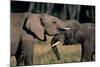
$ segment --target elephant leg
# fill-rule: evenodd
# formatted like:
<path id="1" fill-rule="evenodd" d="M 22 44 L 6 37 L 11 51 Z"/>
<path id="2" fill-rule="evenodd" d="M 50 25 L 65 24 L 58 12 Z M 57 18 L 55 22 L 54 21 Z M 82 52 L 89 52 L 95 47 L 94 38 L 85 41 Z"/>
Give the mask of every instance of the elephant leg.
<path id="1" fill-rule="evenodd" d="M 56 45 L 52 47 L 53 50 L 57 58 L 57 60 L 60 60 L 60 56 L 57 46 Z M 51 41 L 51 46 L 57 42 L 57 40 L 56 42 L 53 38 Z"/>
<path id="2" fill-rule="evenodd" d="M 85 53 L 82 53 L 80 62 L 84 62 L 91 61 L 91 59 L 92 53 L 87 54 L 87 52 L 83 52 Z"/>
<path id="3" fill-rule="evenodd" d="M 33 48 L 34 44 L 34 37 L 29 34 L 25 33 L 23 33 L 22 40 L 23 47 L 24 55 L 24 64 L 27 65 L 32 65 L 33 63 L 33 59 L 34 55 L 33 57 L 34 50 Z"/>
<path id="4" fill-rule="evenodd" d="M 92 61 L 95 61 L 95 52 L 93 52 L 91 58 Z"/>
<path id="5" fill-rule="evenodd" d="M 79 61 L 84 62 L 91 61 L 91 56 L 93 55 L 93 51 L 90 43 L 89 44 L 87 40 L 85 43 L 81 45 L 82 51 L 81 56 L 81 60 Z"/>
<path id="6" fill-rule="evenodd" d="M 23 66 L 24 64 L 24 54 L 22 46 L 22 41 L 20 41 L 17 51 L 15 55 L 15 56 L 17 63 L 16 65 L 19 66 Z"/>

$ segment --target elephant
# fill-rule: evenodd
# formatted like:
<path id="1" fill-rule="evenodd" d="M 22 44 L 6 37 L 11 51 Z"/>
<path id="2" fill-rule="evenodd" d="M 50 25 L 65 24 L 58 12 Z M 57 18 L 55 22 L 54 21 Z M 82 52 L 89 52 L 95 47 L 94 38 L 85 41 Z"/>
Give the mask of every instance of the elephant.
<path id="1" fill-rule="evenodd" d="M 66 45 L 81 44 L 81 55 L 80 62 L 94 61 L 95 60 L 94 55 L 95 57 L 95 24 L 93 23 L 79 23 L 78 21 L 74 20 L 68 20 L 66 21 L 65 22 L 67 30 L 66 28 L 66 30 L 62 29 L 63 35 L 62 33 L 60 34 L 55 35 L 52 39 L 51 41 L 51 45 L 54 52 L 58 60 L 60 60 L 60 56 L 57 46 L 60 42 L 64 43 L 62 44 L 63 46 Z"/>
<path id="2" fill-rule="evenodd" d="M 34 51 L 34 39 L 38 39 L 42 41 L 47 41 L 46 35 L 52 36 L 62 33 L 60 29 L 64 29 L 65 27 L 65 25 L 63 21 L 56 17 L 46 14 L 40 14 L 24 13 L 11 13 L 11 56 L 15 56 L 17 62 L 17 66 L 30 65 L 34 64 L 33 63 Z"/>

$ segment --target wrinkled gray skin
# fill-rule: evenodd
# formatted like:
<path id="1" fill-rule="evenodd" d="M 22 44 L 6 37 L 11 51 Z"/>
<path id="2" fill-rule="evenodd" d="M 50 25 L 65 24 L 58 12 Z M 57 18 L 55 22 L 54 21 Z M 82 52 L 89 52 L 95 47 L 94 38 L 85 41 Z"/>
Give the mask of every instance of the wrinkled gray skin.
<path id="1" fill-rule="evenodd" d="M 59 34 L 54 36 L 51 41 L 51 45 L 52 45 L 58 41 L 63 42 L 63 45 L 67 45 L 76 44 L 80 43 L 81 44 L 81 48 L 82 52 L 81 50 L 82 54 L 81 52 L 81 57 L 80 61 L 82 62 L 87 61 L 94 61 L 95 60 L 94 56 L 95 52 L 95 25 L 92 23 L 85 23 L 81 24 L 77 21 L 73 20 L 68 20 L 70 21 L 66 21 L 66 27 L 69 27 L 71 29 L 67 30 L 63 30 L 61 31 L 65 34 Z M 60 55 L 57 48 L 57 45 L 53 47 L 52 48 L 58 60 L 60 60 Z"/>
<path id="2" fill-rule="evenodd" d="M 64 22 L 55 17 L 45 14 L 39 14 L 23 13 L 11 13 L 11 56 L 15 56 L 17 62 L 17 66 L 28 65 L 32 65 L 33 63 L 33 59 L 34 55 L 33 57 L 34 52 L 33 51 L 34 43 L 34 39 L 36 38 L 43 41 L 46 41 L 46 34 L 51 36 L 61 33 L 60 30 L 61 29 L 65 28 L 65 24 L 63 23 Z"/>
<path id="3" fill-rule="evenodd" d="M 27 16 L 28 15 L 26 15 L 22 13 L 11 13 L 11 56 L 15 56 L 17 62 L 17 66 L 24 65 L 31 65 L 33 62 L 33 51 L 34 37 L 29 34 L 26 34 L 28 33 L 24 30 L 23 30 L 22 26 L 23 28 L 24 21 Z"/>

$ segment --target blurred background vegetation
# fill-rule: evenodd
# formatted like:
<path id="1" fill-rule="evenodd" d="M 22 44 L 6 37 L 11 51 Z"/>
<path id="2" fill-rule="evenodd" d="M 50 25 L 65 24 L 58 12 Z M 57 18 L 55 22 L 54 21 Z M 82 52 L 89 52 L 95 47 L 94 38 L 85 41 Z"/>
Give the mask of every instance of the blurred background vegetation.
<path id="1" fill-rule="evenodd" d="M 40 13 L 46 13 L 57 17 L 63 20 L 65 20 L 74 19 L 80 21 L 82 23 L 88 22 L 93 23 L 95 23 L 95 6 L 84 5 L 80 5 L 74 4 L 76 5 L 72 4 L 63 4 L 53 3 L 49 3 L 35 2 L 27 2 L 23 1 L 25 2 L 21 1 L 11 1 L 11 12 L 25 12 Z"/>

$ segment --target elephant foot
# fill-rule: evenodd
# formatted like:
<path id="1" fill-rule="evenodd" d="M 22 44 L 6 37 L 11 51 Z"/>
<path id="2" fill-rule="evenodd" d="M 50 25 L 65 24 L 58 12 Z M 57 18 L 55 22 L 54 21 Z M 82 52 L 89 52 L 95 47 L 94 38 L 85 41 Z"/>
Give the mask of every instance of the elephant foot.
<path id="1" fill-rule="evenodd" d="M 28 55 L 26 56 L 23 52 L 23 50 L 20 54 L 16 54 L 16 57 L 15 55 L 17 62 L 17 64 L 15 65 L 20 66 L 26 66 L 34 64 L 33 63 L 33 55 Z"/>
<path id="2" fill-rule="evenodd" d="M 87 62 L 94 61 L 90 58 L 92 57 L 84 57 L 82 58 L 81 58 L 80 62 Z"/>
<path id="3" fill-rule="evenodd" d="M 33 64 L 33 55 L 32 57 L 28 56 L 30 57 L 26 57 L 25 61 L 25 65 L 28 66 Z"/>
<path id="4" fill-rule="evenodd" d="M 15 56 L 17 63 L 16 65 L 19 66 L 24 66 L 25 65 L 24 62 L 25 57 L 24 54 L 24 50 L 23 52 L 22 48 L 23 50 L 21 40 L 20 42 L 20 46 L 19 44 L 18 49 L 15 55 Z"/>
<path id="5" fill-rule="evenodd" d="M 24 66 L 25 65 L 24 62 L 24 56 L 20 56 L 16 58 L 17 62 L 17 64 L 15 65 L 20 66 Z"/>

